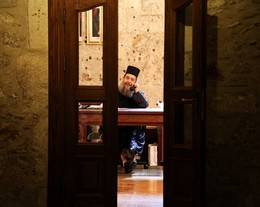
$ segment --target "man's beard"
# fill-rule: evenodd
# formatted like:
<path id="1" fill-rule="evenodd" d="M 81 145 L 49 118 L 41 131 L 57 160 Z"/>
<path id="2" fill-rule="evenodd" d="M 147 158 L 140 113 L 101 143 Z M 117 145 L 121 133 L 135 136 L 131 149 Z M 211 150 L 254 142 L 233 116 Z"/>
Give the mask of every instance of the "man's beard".
<path id="1" fill-rule="evenodd" d="M 130 90 L 130 86 L 123 83 L 125 82 L 122 81 L 119 86 L 119 92 L 123 95 L 127 97 L 132 97 L 134 93 L 134 91 Z"/>

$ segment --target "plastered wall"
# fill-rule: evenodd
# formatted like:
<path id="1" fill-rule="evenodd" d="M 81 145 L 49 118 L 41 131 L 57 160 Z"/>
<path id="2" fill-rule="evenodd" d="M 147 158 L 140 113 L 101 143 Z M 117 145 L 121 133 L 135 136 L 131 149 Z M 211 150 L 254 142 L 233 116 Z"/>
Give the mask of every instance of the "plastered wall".
<path id="1" fill-rule="evenodd" d="M 119 82 L 121 81 L 126 69 L 128 65 L 133 65 L 137 67 L 141 70 L 138 80 L 142 90 L 149 100 L 149 107 L 158 107 L 156 104 L 157 101 L 163 101 L 163 74 L 164 68 L 163 64 L 164 42 L 164 0 L 137 0 L 133 1 L 123 0 L 119 0 L 119 29 L 118 33 L 119 37 L 118 49 L 119 53 L 118 62 L 118 72 Z M 80 55 L 79 60 L 80 66 L 79 85 L 102 85 L 103 76 L 102 71 L 102 44 L 87 44 L 82 41 L 79 47 Z"/>

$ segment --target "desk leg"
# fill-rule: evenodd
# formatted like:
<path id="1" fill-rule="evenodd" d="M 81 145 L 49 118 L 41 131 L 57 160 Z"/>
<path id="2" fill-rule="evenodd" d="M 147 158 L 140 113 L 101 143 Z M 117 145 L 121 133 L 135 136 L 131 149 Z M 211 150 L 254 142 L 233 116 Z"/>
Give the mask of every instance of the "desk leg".
<path id="1" fill-rule="evenodd" d="M 157 130 L 158 142 L 158 165 L 163 165 L 163 160 L 164 156 L 163 158 L 164 152 L 164 135 L 163 126 L 158 126 Z"/>
<path id="2" fill-rule="evenodd" d="M 86 141 L 86 137 L 85 139 L 86 135 L 86 127 L 82 124 L 79 123 L 79 137 L 78 142 L 81 143 L 85 143 Z"/>

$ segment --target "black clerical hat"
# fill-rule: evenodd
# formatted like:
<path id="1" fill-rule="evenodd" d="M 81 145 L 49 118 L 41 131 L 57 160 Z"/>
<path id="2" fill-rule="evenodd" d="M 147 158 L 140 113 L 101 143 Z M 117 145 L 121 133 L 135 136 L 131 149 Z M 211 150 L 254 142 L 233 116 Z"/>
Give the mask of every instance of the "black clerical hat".
<path id="1" fill-rule="evenodd" d="M 135 78 L 137 78 L 140 71 L 141 70 L 133 66 L 128 66 L 127 69 L 126 73 L 132 74 L 133 75 L 137 77 Z"/>

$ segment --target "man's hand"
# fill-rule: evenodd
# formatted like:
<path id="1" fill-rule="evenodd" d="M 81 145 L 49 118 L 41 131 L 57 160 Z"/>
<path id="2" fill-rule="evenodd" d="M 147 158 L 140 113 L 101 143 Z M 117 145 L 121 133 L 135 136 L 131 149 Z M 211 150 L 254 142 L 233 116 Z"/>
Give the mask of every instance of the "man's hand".
<path id="1" fill-rule="evenodd" d="M 137 83 L 135 83 L 134 86 L 135 90 L 134 90 L 136 94 L 139 90 L 140 85 Z"/>

